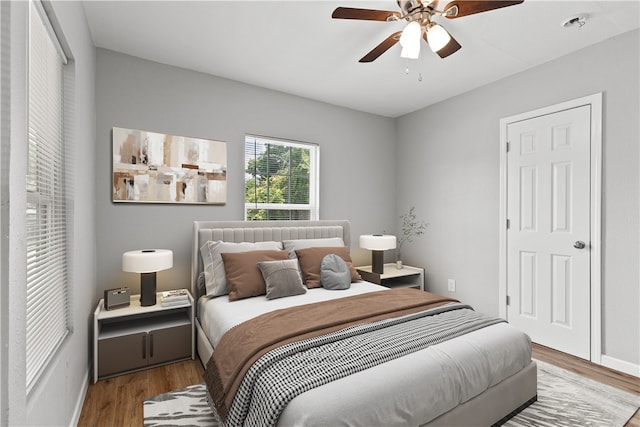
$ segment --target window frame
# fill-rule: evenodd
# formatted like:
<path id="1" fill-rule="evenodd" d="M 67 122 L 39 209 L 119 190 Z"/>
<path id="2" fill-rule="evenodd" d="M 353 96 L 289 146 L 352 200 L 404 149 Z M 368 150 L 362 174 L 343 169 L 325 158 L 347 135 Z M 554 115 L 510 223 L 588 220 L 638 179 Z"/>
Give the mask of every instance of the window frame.
<path id="1" fill-rule="evenodd" d="M 245 176 L 243 189 L 244 195 L 244 220 L 248 221 L 252 220 L 247 216 L 248 211 L 257 209 L 264 210 L 305 211 L 309 211 L 309 220 L 319 220 L 319 162 L 320 152 L 318 144 L 273 137 L 269 137 L 251 134 L 246 134 L 244 146 L 244 164 Z M 246 193 L 246 185 L 248 181 L 247 166 L 250 159 L 247 155 L 247 144 L 254 144 L 254 148 L 259 143 L 269 145 L 282 146 L 309 150 L 309 204 L 291 203 L 269 203 L 247 202 Z M 285 176 L 292 178 L 291 173 Z"/>
<path id="2" fill-rule="evenodd" d="M 30 1 L 29 14 L 27 78 L 28 134 L 26 192 L 26 310 L 25 317 L 26 339 L 25 346 L 26 370 L 25 375 L 27 395 L 31 393 L 49 367 L 51 362 L 72 333 L 71 266 L 72 196 L 72 173 L 67 136 L 68 109 L 67 100 L 68 57 L 43 5 L 39 0 Z M 33 73 L 43 66 L 46 70 L 39 77 L 48 76 L 54 63 L 57 95 L 51 105 L 51 86 L 37 92 Z M 34 54 L 35 43 L 43 43 L 45 55 Z M 55 112 L 54 125 L 50 113 L 56 106 L 60 109 Z M 32 97 L 41 95 L 39 99 Z"/>

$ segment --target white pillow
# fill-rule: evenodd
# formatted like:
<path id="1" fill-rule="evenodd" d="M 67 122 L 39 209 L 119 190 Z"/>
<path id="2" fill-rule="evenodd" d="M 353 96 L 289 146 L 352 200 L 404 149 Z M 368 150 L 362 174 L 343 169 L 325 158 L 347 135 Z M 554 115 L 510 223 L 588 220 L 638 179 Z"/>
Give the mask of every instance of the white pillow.
<path id="1" fill-rule="evenodd" d="M 258 242 L 254 243 L 248 242 L 235 243 L 231 242 L 215 241 L 207 241 L 200 249 L 203 265 L 205 280 L 206 295 L 213 297 L 224 295 L 229 293 L 227 285 L 225 271 L 221 253 L 234 253 L 258 250 L 282 250 L 282 246 L 280 242 L 272 241 Z"/>
<path id="2" fill-rule="evenodd" d="M 289 251 L 289 258 L 296 258 L 295 251 L 301 249 L 306 249 L 312 247 L 334 247 L 345 246 L 343 239 L 339 237 L 334 237 L 330 238 L 307 239 L 287 240 L 283 240 L 283 249 Z"/>

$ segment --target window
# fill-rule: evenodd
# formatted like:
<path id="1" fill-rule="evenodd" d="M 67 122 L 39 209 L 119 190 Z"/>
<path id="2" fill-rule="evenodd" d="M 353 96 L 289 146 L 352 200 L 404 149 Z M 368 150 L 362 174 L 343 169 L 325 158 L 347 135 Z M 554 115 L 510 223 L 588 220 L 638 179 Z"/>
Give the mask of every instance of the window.
<path id="1" fill-rule="evenodd" d="M 318 178 L 319 150 L 318 145 L 248 135 L 245 138 L 245 220 L 297 220 L 318 219 Z"/>
<path id="2" fill-rule="evenodd" d="M 26 356 L 26 370 L 27 390 L 31 389 L 64 339 L 70 331 L 69 318 L 67 239 L 67 215 L 66 190 L 68 179 L 66 165 L 66 152 L 63 130 L 64 108 L 63 102 L 64 70 L 66 59 L 40 2 L 32 1 L 30 6 L 28 98 L 28 160 L 26 184 L 27 195 L 26 212 L 27 241 Z"/>

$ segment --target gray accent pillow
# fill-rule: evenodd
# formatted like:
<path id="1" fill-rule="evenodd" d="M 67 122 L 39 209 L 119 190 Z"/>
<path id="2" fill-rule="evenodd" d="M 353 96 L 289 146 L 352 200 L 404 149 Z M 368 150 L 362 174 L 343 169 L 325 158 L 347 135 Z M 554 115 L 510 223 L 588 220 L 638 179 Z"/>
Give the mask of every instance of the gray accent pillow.
<path id="1" fill-rule="evenodd" d="M 293 258 L 288 260 L 264 261 L 256 263 L 261 272 L 266 286 L 266 298 L 270 300 L 283 297 L 298 295 L 306 293 L 306 289 L 303 284 L 301 275 L 298 266 L 298 261 Z"/>
<path id="2" fill-rule="evenodd" d="M 339 256 L 335 254 L 328 254 L 322 259 L 320 273 L 320 278 L 321 286 L 330 290 L 344 290 L 350 288 L 351 282 L 351 272 L 345 261 Z"/>

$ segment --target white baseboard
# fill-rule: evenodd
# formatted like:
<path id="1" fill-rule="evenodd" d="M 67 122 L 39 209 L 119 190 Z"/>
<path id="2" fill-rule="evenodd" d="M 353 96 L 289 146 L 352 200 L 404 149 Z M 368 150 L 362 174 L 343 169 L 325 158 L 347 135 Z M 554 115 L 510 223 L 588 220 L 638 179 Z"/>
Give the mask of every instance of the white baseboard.
<path id="1" fill-rule="evenodd" d="M 82 410 L 89 384 L 91 375 L 91 368 L 90 366 L 86 373 L 74 410 L 72 417 L 72 421 L 70 425 L 73 427 L 77 427 L 81 414 Z"/>
<path id="2" fill-rule="evenodd" d="M 601 365 L 606 367 L 612 369 L 640 378 L 640 365 L 618 359 L 605 355 L 601 355 Z"/>

